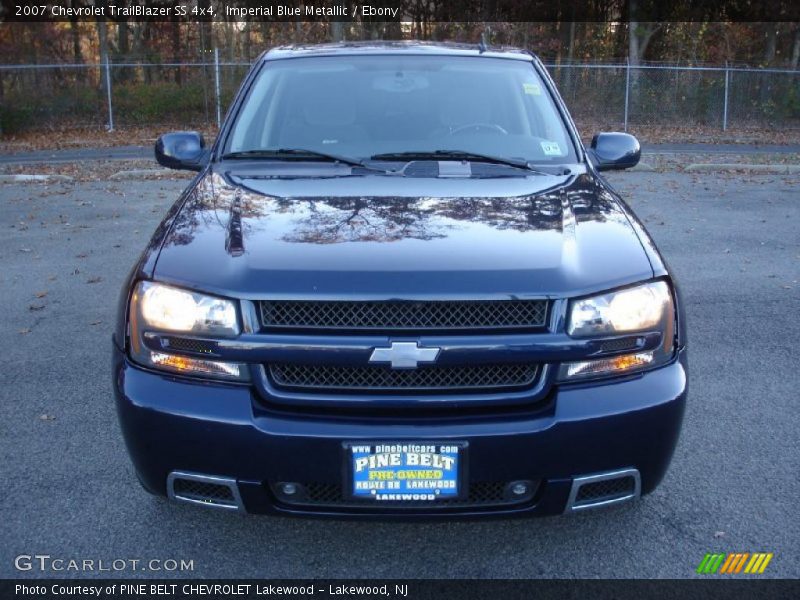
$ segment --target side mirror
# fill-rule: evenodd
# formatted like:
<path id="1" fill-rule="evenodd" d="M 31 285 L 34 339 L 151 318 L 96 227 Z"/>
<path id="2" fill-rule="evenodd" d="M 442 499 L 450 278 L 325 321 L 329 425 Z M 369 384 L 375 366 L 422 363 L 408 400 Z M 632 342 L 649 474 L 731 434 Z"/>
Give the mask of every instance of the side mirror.
<path id="1" fill-rule="evenodd" d="M 164 134 L 157 139 L 155 146 L 155 157 L 158 163 L 166 168 L 200 171 L 208 161 L 208 152 L 205 148 L 205 142 L 201 133 L 190 131 L 183 131 Z"/>
<path id="2" fill-rule="evenodd" d="M 633 135 L 618 132 L 598 133 L 593 137 L 588 154 L 598 171 L 624 169 L 633 167 L 639 163 L 641 152 L 638 140 Z"/>

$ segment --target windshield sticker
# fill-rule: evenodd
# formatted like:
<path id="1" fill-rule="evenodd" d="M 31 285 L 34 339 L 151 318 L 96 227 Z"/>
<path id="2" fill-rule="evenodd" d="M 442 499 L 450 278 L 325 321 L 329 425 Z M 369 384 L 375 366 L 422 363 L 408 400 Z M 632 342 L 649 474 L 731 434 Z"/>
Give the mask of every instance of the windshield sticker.
<path id="1" fill-rule="evenodd" d="M 539 85 L 532 83 L 524 83 L 523 85 L 524 93 L 531 95 L 537 95 L 535 96 L 541 95 L 541 89 Z"/>
<path id="2" fill-rule="evenodd" d="M 545 155 L 550 156 L 560 156 L 561 154 L 560 146 L 557 142 L 547 141 L 542 141 L 541 144 L 542 149 Z"/>

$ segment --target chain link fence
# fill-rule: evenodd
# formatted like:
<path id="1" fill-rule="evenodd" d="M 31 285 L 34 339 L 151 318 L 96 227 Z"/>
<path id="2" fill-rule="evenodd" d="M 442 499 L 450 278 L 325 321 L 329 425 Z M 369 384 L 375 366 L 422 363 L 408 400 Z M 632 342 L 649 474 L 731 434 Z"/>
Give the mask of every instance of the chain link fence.
<path id="1" fill-rule="evenodd" d="M 723 130 L 739 128 L 800 129 L 800 71 L 723 67 L 632 66 L 628 65 L 571 64 L 567 65 L 548 65 L 556 84 L 576 119 L 611 128 L 650 126 L 680 127 L 703 126 Z"/>
<path id="2" fill-rule="evenodd" d="M 216 125 L 225 112 L 250 65 L 246 62 L 222 62 L 214 51 L 204 62 L 184 62 L 162 63 L 141 61 L 113 62 L 98 64 L 0 65 L 0 129 L 9 134 L 30 130 L 81 128 L 123 129 L 134 126 L 204 127 Z M 616 64 L 548 64 L 548 68 L 573 115 L 579 123 L 607 129 L 625 129 L 652 126 L 676 127 L 701 126 L 719 129 L 753 128 L 800 131 L 800 71 L 725 67 L 687 67 Z"/>

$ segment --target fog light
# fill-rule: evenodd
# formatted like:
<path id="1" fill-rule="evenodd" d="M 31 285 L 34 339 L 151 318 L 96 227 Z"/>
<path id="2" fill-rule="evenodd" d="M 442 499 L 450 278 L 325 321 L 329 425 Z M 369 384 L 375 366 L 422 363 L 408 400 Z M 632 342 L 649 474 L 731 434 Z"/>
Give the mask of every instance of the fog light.
<path id="1" fill-rule="evenodd" d="M 219 375 L 232 378 L 241 379 L 243 376 L 242 364 L 191 358 L 182 356 L 164 353 L 150 352 L 150 359 L 153 365 L 179 372 L 190 374 L 198 374 Z"/>
<path id="2" fill-rule="evenodd" d="M 559 375 L 560 380 L 566 380 L 605 374 L 621 374 L 650 364 L 654 361 L 653 351 L 606 358 L 576 362 L 562 363 Z"/>
<path id="3" fill-rule="evenodd" d="M 297 493 L 297 485 L 293 483 L 283 483 L 281 486 L 281 490 L 284 495 L 291 496 Z"/>
<path id="4" fill-rule="evenodd" d="M 528 491 L 528 487 L 526 483 L 522 482 L 517 482 L 512 485 L 511 490 L 512 494 L 519 496 L 525 495 Z"/>

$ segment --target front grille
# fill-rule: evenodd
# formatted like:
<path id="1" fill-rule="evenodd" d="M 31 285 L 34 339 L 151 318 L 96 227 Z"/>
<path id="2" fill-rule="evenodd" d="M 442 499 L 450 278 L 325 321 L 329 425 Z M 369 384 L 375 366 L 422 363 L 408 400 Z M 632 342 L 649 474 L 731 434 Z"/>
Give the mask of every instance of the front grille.
<path id="1" fill-rule="evenodd" d="M 474 508 L 516 505 L 532 501 L 539 486 L 539 482 L 528 482 L 528 492 L 521 496 L 513 496 L 508 491 L 508 484 L 504 482 L 471 482 L 469 486 L 467 497 L 458 499 L 445 499 L 429 501 L 378 501 L 367 498 L 359 499 L 345 497 L 341 484 L 315 483 L 307 483 L 300 486 L 297 495 L 287 496 L 281 493 L 279 485 L 273 485 L 273 492 L 283 504 L 315 507 L 352 507 L 361 509 L 368 508 L 379 510 L 383 508 Z"/>
<path id="2" fill-rule="evenodd" d="M 493 300 L 486 301 L 261 301 L 260 306 L 262 325 L 265 329 L 327 330 L 331 333 L 353 331 L 408 332 L 493 330 L 533 330 L 542 328 L 546 325 L 547 304 L 546 300 Z"/>
<path id="3" fill-rule="evenodd" d="M 583 484 L 579 489 L 575 499 L 576 505 L 583 502 L 608 500 L 627 496 L 635 492 L 635 480 L 633 476 L 626 476 L 617 478 L 604 480 Z"/>
<path id="4" fill-rule="evenodd" d="M 392 392 L 414 391 L 419 392 L 462 391 L 466 390 L 483 392 L 501 389 L 530 387 L 536 382 L 538 367 L 532 364 L 479 365 L 469 366 L 426 366 L 415 369 L 396 370 L 386 366 L 359 366 L 353 367 L 320 365 L 272 364 L 267 368 L 274 384 L 282 388 L 341 391 Z"/>

